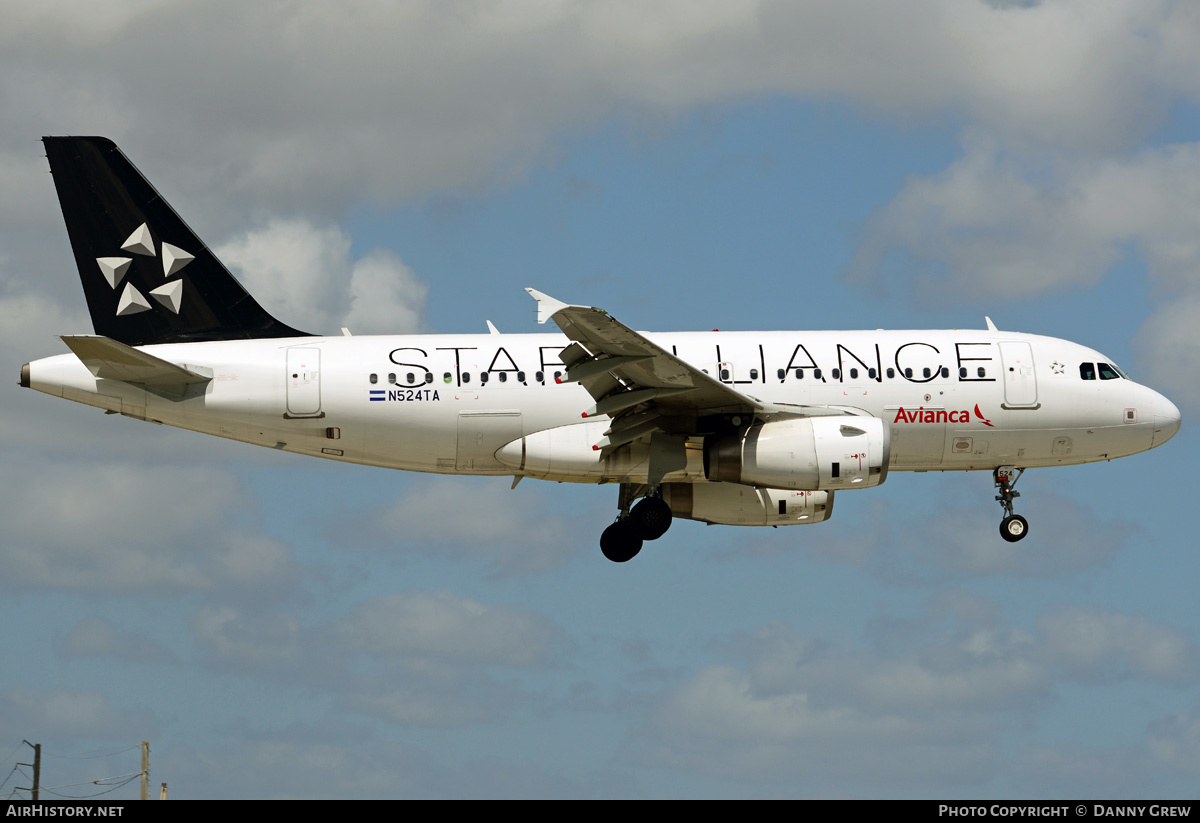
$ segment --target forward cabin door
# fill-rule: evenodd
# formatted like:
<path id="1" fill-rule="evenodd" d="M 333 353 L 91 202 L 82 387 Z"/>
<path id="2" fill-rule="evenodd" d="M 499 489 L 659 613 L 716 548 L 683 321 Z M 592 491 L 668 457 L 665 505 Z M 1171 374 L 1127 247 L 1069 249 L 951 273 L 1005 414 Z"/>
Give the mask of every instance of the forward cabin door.
<path id="1" fill-rule="evenodd" d="M 1032 408 L 1037 406 L 1037 388 L 1032 349 L 1029 343 L 1021 341 L 999 342 L 1004 375 L 1005 406 L 1009 408 Z"/>

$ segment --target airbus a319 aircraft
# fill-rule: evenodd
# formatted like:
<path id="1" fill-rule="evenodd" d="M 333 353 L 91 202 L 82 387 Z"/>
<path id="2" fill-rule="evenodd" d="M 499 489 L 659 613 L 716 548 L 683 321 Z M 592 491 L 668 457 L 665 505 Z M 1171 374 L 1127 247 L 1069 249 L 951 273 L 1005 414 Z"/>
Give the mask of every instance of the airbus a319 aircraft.
<path id="1" fill-rule="evenodd" d="M 1111 460 L 1160 446 L 1180 429 L 1180 412 L 1166 397 L 1131 380 L 1106 355 L 1065 340 L 998 330 L 989 318 L 986 330 L 643 333 L 632 330 L 601 309 L 564 303 L 531 288 L 539 322 L 557 324 L 560 334 L 497 334 L 462 335 L 326 336 L 303 333 L 275 319 L 254 300 L 119 150 L 101 137 L 45 137 L 45 146 L 96 334 L 62 336 L 71 353 L 22 365 L 20 385 L 126 416 L 314 457 L 421 472 L 504 476 L 619 486 L 618 515 L 599 537 L 604 555 L 615 562 L 627 561 L 681 518 L 713 524 L 768 526 L 815 524 L 830 518 L 836 493 L 881 486 L 892 471 L 990 471 L 1002 510 L 1001 537 L 1014 542 L 1028 534 L 1028 521 L 1014 512 L 1015 483 L 1025 469 Z"/>

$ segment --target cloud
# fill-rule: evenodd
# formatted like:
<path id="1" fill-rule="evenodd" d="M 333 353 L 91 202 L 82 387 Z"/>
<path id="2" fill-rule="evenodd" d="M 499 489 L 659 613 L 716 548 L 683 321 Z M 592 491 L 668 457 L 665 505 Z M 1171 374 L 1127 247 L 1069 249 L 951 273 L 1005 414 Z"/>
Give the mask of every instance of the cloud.
<path id="1" fill-rule="evenodd" d="M 195 466 L 79 463 L 69 465 L 44 462 L 30 466 L 21 477 L 8 477 L 0 508 L 6 527 L 5 541 L 0 546 L 0 576 L 7 587 L 107 592 L 142 592 L 168 596 L 182 592 L 220 592 L 224 597 L 250 596 L 261 598 L 293 587 L 300 574 L 290 548 L 270 538 L 231 527 L 226 518 L 241 505 L 237 480 L 227 471 Z"/>
<path id="2" fill-rule="evenodd" d="M 1006 543 L 997 536 L 1000 508 L 990 500 L 990 477 L 978 472 L 969 484 L 956 477 L 932 477 L 908 474 L 896 476 L 876 498 L 851 504 L 867 511 L 857 516 L 849 506 L 837 509 L 834 518 L 813 528 L 821 529 L 820 539 L 811 539 L 806 550 L 818 558 L 862 567 L 891 583 L 914 585 L 1009 575 L 1024 578 L 1049 578 L 1105 565 L 1126 548 L 1140 529 L 1136 524 L 1098 512 L 1045 488 L 1026 492 L 1020 512 L 1029 518 L 1031 527 L 1027 537 L 1017 544 Z M 794 538 L 768 535 L 750 548 L 759 554 L 788 552 Z M 735 558 L 743 553 L 740 546 L 728 554 Z M 892 482 L 909 485 L 889 491 Z M 1046 481 L 1026 479 L 1024 484 Z"/>
<path id="3" fill-rule="evenodd" d="M 1098 609 L 1062 608 L 1040 616 L 1035 633 L 1004 625 L 995 606 L 972 596 L 959 594 L 931 599 L 925 614 L 908 624 L 877 626 L 870 648 L 807 635 L 784 623 L 767 624 L 747 635 L 734 635 L 723 650 L 738 663 L 712 662 L 659 694 L 644 723 L 631 733 L 630 750 L 645 765 L 672 767 L 737 780 L 823 787 L 815 792 L 835 793 L 851 786 L 899 787 L 918 794 L 949 779 L 961 784 L 982 786 L 1008 768 L 1021 769 L 1002 754 L 1006 730 L 1031 723 L 1048 706 L 1064 683 L 1094 684 L 1123 678 L 1181 687 L 1196 683 L 1196 644 L 1181 631 L 1140 618 Z M 1186 738 L 1185 723 L 1163 721 L 1159 748 L 1170 758 Z"/>
<path id="4" fill-rule="evenodd" d="M 1178 712 L 1155 721 L 1148 730 L 1147 744 L 1154 757 L 1158 762 L 1190 775 L 1200 774 L 1200 712 L 1192 710 Z"/>
<path id="5" fill-rule="evenodd" d="M 316 226 L 303 219 L 272 219 L 264 226 L 244 232 L 217 248 L 214 253 L 231 267 L 246 287 L 267 310 L 288 324 L 318 334 L 334 334 L 344 325 L 356 334 L 406 334 L 421 330 L 427 288 L 394 252 L 376 248 L 357 261 L 350 258 L 351 239 L 335 225 Z"/>
<path id="6" fill-rule="evenodd" d="M 365 527 L 354 532 L 341 525 L 331 537 L 349 545 L 364 546 L 386 545 L 389 554 L 395 551 L 484 562 L 494 576 L 545 572 L 558 567 L 577 555 L 582 544 L 593 550 L 595 535 L 589 531 L 584 539 L 556 509 L 563 505 L 561 495 L 570 493 L 560 488 L 554 510 L 547 503 L 541 490 L 529 491 L 527 485 L 511 491 L 505 478 L 435 478 L 410 484 L 407 493 L 396 502 L 368 516 Z"/>
<path id="7" fill-rule="evenodd" d="M 1173 291 L 1200 287 L 1200 243 L 1193 229 L 1200 217 L 1200 142 L 1145 150 L 1131 157 L 1058 159 L 1049 164 L 1046 158 L 1007 151 L 993 139 L 978 136 L 968 139 L 964 156 L 938 175 L 910 178 L 899 193 L 871 217 L 848 273 L 855 281 L 904 290 L 896 278 L 917 280 L 916 300 L 927 301 L 944 292 L 976 299 L 1025 297 L 1067 287 L 1093 285 L 1131 243 L 1145 259 L 1152 274 Z"/>
<path id="8" fill-rule="evenodd" d="M 280 207 L 299 201 L 339 207 L 358 195 L 390 200 L 491 184 L 522 173 L 567 130 L 580 129 L 620 109 L 673 113 L 758 95 L 847 100 L 886 116 L 905 119 L 955 112 L 1010 140 L 1094 149 L 1126 145 L 1164 118 L 1175 95 L 1196 96 L 1200 42 L 1194 9 L 1165 2 L 1113 2 L 1099 9 L 1084 0 L 1002 7 L 944 0 L 872 5 L 867 26 L 860 8 L 843 4 L 681 2 L 542 5 L 519 2 L 386 6 L 360 1 L 333 9 L 315 1 L 269 9 L 226 2 L 124 3 L 110 15 L 81 15 L 70 6 L 8 10 L 2 50 L 3 95 L 18 111 L 6 123 L 40 122 L 53 131 L 84 121 L 147 146 L 153 164 L 184 169 L 180 182 L 225 189 Z M 16 143 L 13 124 L 0 137 Z"/>
<path id="9" fill-rule="evenodd" d="M 139 631 L 122 631 L 102 617 L 94 616 L 79 620 L 56 644 L 60 654 L 66 657 L 110 657 L 135 663 L 175 663 L 179 660 L 168 648 Z"/>
<path id="10" fill-rule="evenodd" d="M 7 739 L 30 737 L 42 742 L 65 740 L 77 742 L 81 739 L 92 740 L 114 738 L 127 743 L 160 729 L 159 721 L 146 710 L 117 708 L 103 695 L 95 691 L 58 688 L 43 692 L 23 687 L 12 687 L 0 693 L 0 718 L 5 724 L 0 733 Z M 14 725 L 14 719 L 19 719 L 19 725 Z"/>
<path id="11" fill-rule="evenodd" d="M 263 614 L 257 611 L 248 616 L 234 606 L 203 606 L 193 617 L 193 636 L 197 645 L 206 655 L 208 663 L 222 668 L 260 673 L 298 673 L 308 664 L 317 662 L 307 650 L 303 628 L 295 615 L 289 613 Z"/>
<path id="12" fill-rule="evenodd" d="M 385 249 L 374 249 L 353 264 L 350 280 L 351 306 L 341 322 L 354 333 L 371 334 L 395 334 L 416 332 L 423 329 L 422 317 L 428 288 L 397 255 Z"/>
<path id="13" fill-rule="evenodd" d="M 561 640 L 555 627 L 546 619 L 529 612 L 508 607 L 490 606 L 446 592 L 410 592 L 388 595 L 361 605 L 334 629 L 351 649 L 379 654 L 416 654 L 434 658 L 484 664 L 523 666 L 545 662 L 553 645 Z"/>
<path id="14" fill-rule="evenodd" d="M 524 764 L 524 756 L 500 758 L 485 755 L 455 758 L 455 765 L 440 764 L 437 750 L 418 747 L 409 738 L 399 742 L 381 733 L 380 724 L 359 725 L 328 721 L 292 722 L 285 727 L 253 727 L 242 721 L 220 745 L 207 750 L 177 745 L 156 754 L 156 768 L 164 774 L 189 775 L 187 784 L 179 788 L 172 782 L 172 797 L 275 798 L 317 798 L 342 797 L 403 798 L 457 797 L 504 798 L 606 796 L 620 795 L 611 782 L 593 777 L 594 785 L 584 786 L 553 770 Z"/>
<path id="15" fill-rule="evenodd" d="M 403 666 L 380 674 L 345 696 L 339 705 L 345 710 L 382 719 L 403 726 L 417 726 L 431 728 L 451 728 L 496 721 L 508 714 L 521 703 L 522 695 L 516 687 L 485 675 L 466 678 L 461 675 L 447 677 L 409 666 Z"/>
<path id="16" fill-rule="evenodd" d="M 1156 625 L 1144 617 L 1102 612 L 1092 609 L 1067 608 L 1039 618 L 1038 628 L 1045 645 L 1046 655 L 1073 678 L 1085 681 L 1100 681 L 1129 677 L 1179 684 L 1195 683 L 1200 672 L 1197 648 L 1183 632 Z"/>
<path id="17" fill-rule="evenodd" d="M 498 673 L 547 668 L 570 646 L 560 628 L 548 618 L 524 609 L 480 602 L 445 592 L 411 591 L 380 596 L 357 605 L 346 616 L 328 621 L 307 623 L 295 612 L 269 613 L 255 607 L 203 606 L 192 620 L 193 636 L 206 665 L 225 671 L 318 686 L 337 701 L 338 711 L 379 717 L 396 724 L 435 727 L 457 726 L 497 719 L 535 700 L 524 688 L 501 678 Z"/>
<path id="18" fill-rule="evenodd" d="M 1194 415 L 1200 412 L 1200 383 L 1194 376 L 1200 373 L 1200 299 L 1200 284 L 1196 290 L 1179 298 L 1152 315 L 1141 328 L 1135 341 L 1147 384 L 1157 387 L 1182 409 Z"/>

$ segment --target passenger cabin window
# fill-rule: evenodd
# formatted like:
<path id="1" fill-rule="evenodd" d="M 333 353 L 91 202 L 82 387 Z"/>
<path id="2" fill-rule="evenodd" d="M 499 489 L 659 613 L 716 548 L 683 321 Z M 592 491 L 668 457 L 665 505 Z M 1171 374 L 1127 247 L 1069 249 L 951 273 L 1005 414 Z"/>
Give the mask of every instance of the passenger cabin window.
<path id="1" fill-rule="evenodd" d="M 892 379 L 895 377 L 895 370 L 889 366 L 886 371 L 887 378 Z"/>
<path id="2" fill-rule="evenodd" d="M 372 384 L 376 384 L 378 381 L 378 375 L 372 372 L 369 376 L 369 382 Z"/>
<path id="3" fill-rule="evenodd" d="M 730 374 L 729 370 L 725 369 L 720 369 L 720 379 L 723 381 L 728 381 L 730 378 Z"/>
<path id="4" fill-rule="evenodd" d="M 1116 369 L 1109 364 L 1101 362 L 1097 364 L 1101 381 L 1102 380 L 1119 379 L 1121 376 Z"/>
<path id="5" fill-rule="evenodd" d="M 777 370 L 777 378 L 781 380 L 785 379 L 785 370 L 781 368 Z"/>
<path id="6" fill-rule="evenodd" d="M 822 379 L 822 374 L 821 369 L 817 368 L 818 369 L 814 369 L 814 378 L 818 379 Z"/>
<path id="7" fill-rule="evenodd" d="M 876 369 L 872 367 L 868 369 L 868 377 L 871 379 L 876 379 L 877 374 Z"/>
<path id="8" fill-rule="evenodd" d="M 562 371 L 555 371 L 553 376 L 556 382 L 560 379 L 562 375 Z"/>
<path id="9" fill-rule="evenodd" d="M 525 373 L 522 371 L 518 371 L 516 379 L 520 382 L 525 383 L 526 379 Z"/>
<path id="10" fill-rule="evenodd" d="M 852 368 L 849 372 L 851 379 L 858 379 L 858 372 L 857 368 Z"/>
<path id="11" fill-rule="evenodd" d="M 757 380 L 759 375 L 758 369 L 751 368 L 750 373 L 750 378 L 753 380 Z"/>
<path id="12" fill-rule="evenodd" d="M 443 378 L 445 383 L 448 384 L 452 382 L 452 374 L 449 372 L 445 372 Z"/>
<path id="13" fill-rule="evenodd" d="M 964 380 L 967 376 L 967 371 L 966 367 L 959 367 L 959 378 Z"/>
<path id="14" fill-rule="evenodd" d="M 795 375 L 796 379 L 803 379 L 804 375 L 804 369 L 795 369 Z"/>
<path id="15" fill-rule="evenodd" d="M 489 373 L 485 371 L 480 374 L 480 380 L 481 384 L 487 384 L 489 377 Z"/>
<path id="16" fill-rule="evenodd" d="M 396 384 L 396 375 L 393 373 L 388 373 L 388 384 Z"/>
<path id="17" fill-rule="evenodd" d="M 945 379 L 949 378 L 949 371 L 948 367 L 941 367 L 941 378 Z"/>
<path id="18" fill-rule="evenodd" d="M 912 378 L 912 371 L 911 366 L 903 370 L 904 377 L 910 379 Z"/>
<path id="19" fill-rule="evenodd" d="M 498 378 L 500 382 L 506 382 L 507 378 L 507 372 L 498 372 Z"/>
<path id="20" fill-rule="evenodd" d="M 461 375 L 461 383 L 466 384 L 470 382 L 470 374 L 467 372 L 463 372 Z"/>
<path id="21" fill-rule="evenodd" d="M 541 371 L 537 371 L 535 374 L 535 380 L 538 382 L 544 382 L 544 373 Z"/>
<path id="22" fill-rule="evenodd" d="M 425 375 L 425 384 L 432 384 L 433 380 L 433 376 L 432 372 L 427 371 Z"/>
<path id="23" fill-rule="evenodd" d="M 977 374 L 980 379 L 986 376 L 986 371 L 985 367 L 977 367 Z"/>
<path id="24" fill-rule="evenodd" d="M 412 385 L 415 381 L 415 377 L 414 373 L 406 373 L 406 381 L 407 385 Z M 389 378 L 393 377 L 389 374 Z"/>
<path id="25" fill-rule="evenodd" d="M 923 370 L 923 377 L 926 378 L 930 378 L 931 376 L 931 371 L 928 367 L 924 367 Z"/>
<path id="26" fill-rule="evenodd" d="M 835 368 L 831 372 L 832 379 L 838 380 L 841 376 L 840 369 Z"/>

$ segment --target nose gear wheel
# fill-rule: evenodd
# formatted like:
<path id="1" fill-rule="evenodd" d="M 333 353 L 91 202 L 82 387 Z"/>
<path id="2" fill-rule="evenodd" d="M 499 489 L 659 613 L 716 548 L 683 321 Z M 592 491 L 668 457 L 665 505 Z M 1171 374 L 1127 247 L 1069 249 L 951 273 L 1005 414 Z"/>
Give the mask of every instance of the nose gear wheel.
<path id="1" fill-rule="evenodd" d="M 999 528 L 1002 538 L 1008 542 L 1016 542 L 1024 538 L 1028 533 L 1029 528 L 1027 519 L 1014 513 L 1014 500 L 1021 495 L 1014 490 L 1015 484 L 1023 474 L 1025 469 L 1016 469 L 1012 467 L 998 467 L 993 474 L 994 483 L 999 492 L 995 499 L 1000 503 L 1004 511 L 1004 515 Z"/>

